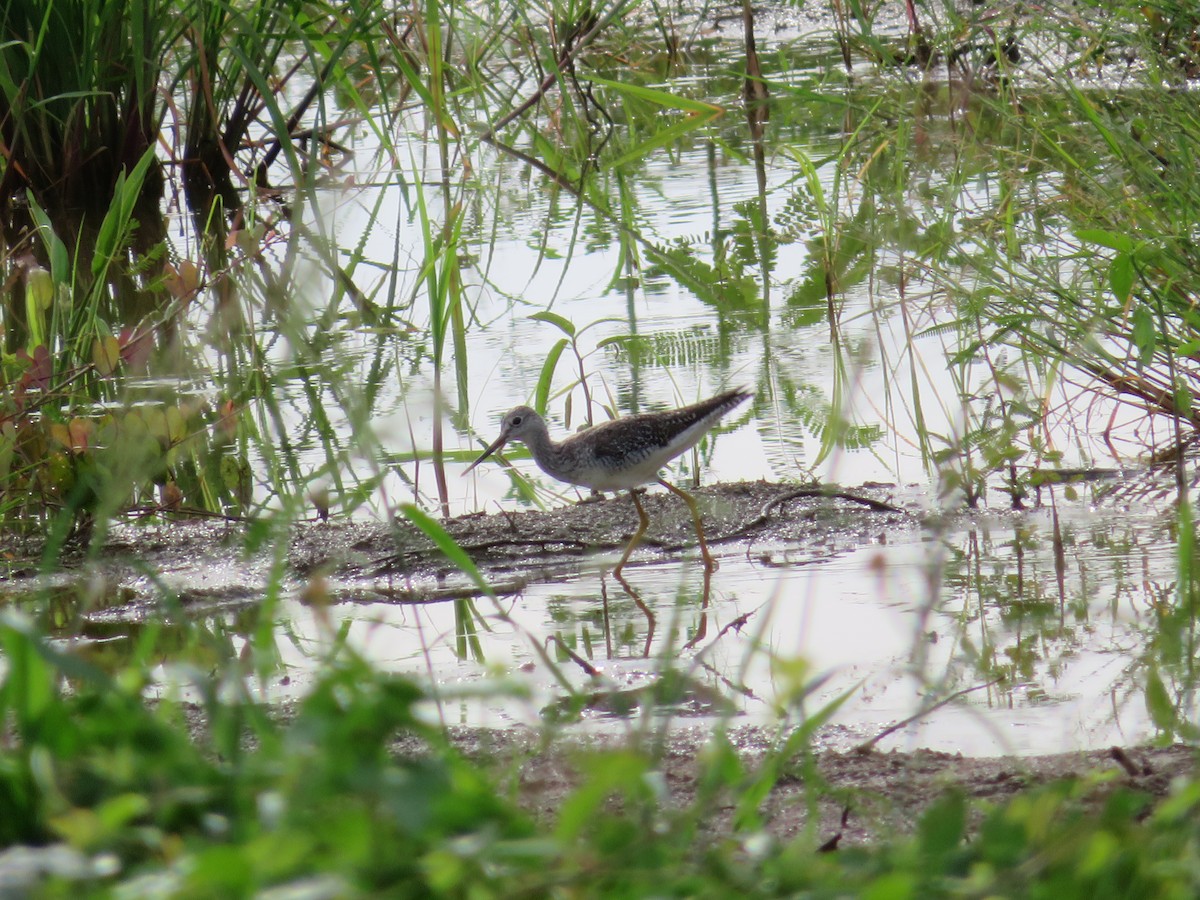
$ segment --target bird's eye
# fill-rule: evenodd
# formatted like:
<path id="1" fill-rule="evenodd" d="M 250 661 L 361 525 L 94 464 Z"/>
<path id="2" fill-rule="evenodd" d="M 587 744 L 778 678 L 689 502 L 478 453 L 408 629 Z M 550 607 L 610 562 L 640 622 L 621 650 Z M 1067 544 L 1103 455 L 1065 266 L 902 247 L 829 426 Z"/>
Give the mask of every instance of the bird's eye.
<path id="1" fill-rule="evenodd" d="M 519 426 L 522 422 L 522 416 L 518 415 L 519 416 L 514 416 L 511 420 L 511 425 L 515 426 Z"/>

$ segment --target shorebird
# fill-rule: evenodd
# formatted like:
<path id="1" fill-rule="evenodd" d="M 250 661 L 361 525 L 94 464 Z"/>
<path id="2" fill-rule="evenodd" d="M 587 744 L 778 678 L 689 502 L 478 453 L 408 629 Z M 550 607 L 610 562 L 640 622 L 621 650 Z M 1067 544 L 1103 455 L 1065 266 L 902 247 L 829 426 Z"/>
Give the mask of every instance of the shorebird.
<path id="1" fill-rule="evenodd" d="M 551 439 L 544 419 L 529 406 L 515 407 L 504 416 L 500 436 L 466 469 L 468 473 L 512 439 L 525 443 L 539 467 L 554 479 L 598 491 L 628 490 L 639 515 L 639 526 L 613 572 L 619 579 L 621 570 L 644 535 L 650 521 L 638 498 L 636 488 L 654 481 L 682 498 L 691 512 L 707 573 L 716 567 L 706 545 L 701 518 L 695 500 L 691 495 L 662 479 L 658 473 L 669 461 L 696 445 L 721 417 L 753 395 L 740 387 L 679 409 L 628 416 L 600 424 L 558 442 Z"/>

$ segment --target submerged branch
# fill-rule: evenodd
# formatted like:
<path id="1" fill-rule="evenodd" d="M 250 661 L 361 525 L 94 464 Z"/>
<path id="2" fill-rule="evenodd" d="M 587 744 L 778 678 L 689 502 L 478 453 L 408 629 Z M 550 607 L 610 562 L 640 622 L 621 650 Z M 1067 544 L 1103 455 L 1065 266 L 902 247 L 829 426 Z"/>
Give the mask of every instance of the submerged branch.
<path id="1" fill-rule="evenodd" d="M 1077 365 L 1113 389 L 1119 394 L 1136 398 L 1144 404 L 1148 412 L 1166 415 L 1185 421 L 1194 428 L 1200 429 L 1200 412 L 1181 410 L 1176 403 L 1173 394 L 1168 387 L 1155 385 L 1143 377 L 1124 374 L 1110 370 L 1097 363 L 1086 360 L 1076 360 Z"/>

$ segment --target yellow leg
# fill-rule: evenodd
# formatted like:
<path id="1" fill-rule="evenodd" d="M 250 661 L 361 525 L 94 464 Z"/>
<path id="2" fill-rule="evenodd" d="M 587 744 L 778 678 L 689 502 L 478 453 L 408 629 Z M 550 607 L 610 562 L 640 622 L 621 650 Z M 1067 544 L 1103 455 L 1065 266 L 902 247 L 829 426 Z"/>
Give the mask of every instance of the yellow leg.
<path id="1" fill-rule="evenodd" d="M 707 618 L 711 589 L 712 570 L 706 568 L 704 572 L 702 600 L 700 611 L 700 616 L 696 632 L 692 638 L 683 645 L 685 649 L 692 649 L 707 636 Z"/>
<path id="2" fill-rule="evenodd" d="M 641 541 L 648 526 L 649 520 L 637 496 L 636 491 L 631 490 L 630 494 L 639 515 L 639 526 L 633 537 L 615 568 L 613 575 L 619 579 L 623 567 L 633 551 Z"/>
<path id="3" fill-rule="evenodd" d="M 699 546 L 704 560 L 705 571 L 711 573 L 717 567 L 708 550 L 704 534 L 702 522 L 696 502 L 690 494 L 661 479 L 657 479 L 658 483 L 680 497 L 687 505 L 691 513 L 699 542 Z"/>
<path id="4" fill-rule="evenodd" d="M 656 628 L 656 616 L 644 602 L 638 593 L 619 572 L 614 571 L 614 578 L 634 601 L 637 606 L 646 617 L 648 628 L 642 656 L 649 657 Z"/>

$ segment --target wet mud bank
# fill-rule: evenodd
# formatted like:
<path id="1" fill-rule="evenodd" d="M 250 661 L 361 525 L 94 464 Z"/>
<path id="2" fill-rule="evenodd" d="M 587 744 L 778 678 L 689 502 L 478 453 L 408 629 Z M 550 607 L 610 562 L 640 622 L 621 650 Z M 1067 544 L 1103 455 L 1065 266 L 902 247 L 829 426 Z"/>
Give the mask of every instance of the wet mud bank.
<path id="1" fill-rule="evenodd" d="M 99 554 L 76 550 L 52 573 L 39 573 L 35 546 L 23 556 L 11 551 L 0 589 L 7 602 L 69 609 L 58 618 L 70 623 L 65 638 L 87 638 L 88 623 L 138 622 L 179 615 L 206 615 L 258 605 L 283 562 L 285 589 L 297 597 L 317 589 L 326 603 L 377 602 L 424 605 L 479 593 L 472 581 L 450 563 L 432 539 L 404 518 L 389 524 L 307 522 L 249 542 L 247 524 L 209 521 L 117 526 Z M 967 757 L 925 750 L 882 752 L 851 747 L 870 743 L 871 732 L 846 739 L 821 740 L 815 759 L 824 799 L 816 807 L 822 835 L 860 841 L 913 826 L 923 809 L 949 789 L 980 799 L 1001 800 L 1031 786 L 1098 773 L 1108 773 L 1080 796 L 1088 804 L 1120 785 L 1156 797 L 1166 796 L 1173 779 L 1193 772 L 1195 751 L 1186 747 L 1142 747 L 1032 756 Z M 696 490 L 710 547 L 720 561 L 743 557 L 767 568 L 786 555 L 788 565 L 820 562 L 858 548 L 931 534 L 947 528 L 918 493 L 886 484 L 843 490 L 761 482 L 709 486 Z M 466 515 L 440 523 L 498 593 L 520 595 L 526 585 L 570 578 L 586 567 L 610 568 L 637 526 L 636 512 L 626 496 L 548 509 Z M 561 730 L 548 750 L 538 728 L 451 727 L 453 745 L 503 778 L 515 779 L 514 792 L 532 813 L 549 817 L 580 780 L 589 753 L 633 738 L 619 731 L 587 731 L 587 722 Z M 651 523 L 644 543 L 629 567 L 664 561 L 699 566 L 692 521 L 684 503 L 662 491 L 643 498 Z M 697 796 L 700 758 L 712 737 L 713 729 L 676 720 L 652 750 L 673 802 L 682 808 Z M 764 807 L 772 832 L 784 838 L 809 825 L 811 776 L 797 764 L 777 779 Z M 749 771 L 779 738 L 775 728 L 736 724 L 736 717 L 722 726 Z M 988 517 L 1017 523 L 1044 510 L 962 513 L 952 524 Z M 728 827 L 736 797 L 710 825 L 714 834 Z M 396 753 L 421 752 L 412 742 L 400 740 Z M 287 702 L 273 708 L 286 719 Z M 194 728 L 203 728 L 200 713 L 194 712 Z"/>
<path id="2" fill-rule="evenodd" d="M 142 618 L 161 606 L 162 592 L 171 591 L 173 603 L 191 611 L 252 604 L 261 597 L 275 559 L 277 539 L 268 534 L 248 542 L 251 524 L 194 519 L 155 525 L 117 525 L 98 553 L 77 549 L 62 556 L 54 574 L 39 574 L 37 541 L 12 548 L 6 574 L 0 575 L 0 595 L 16 598 L 47 590 L 59 594 L 84 590 L 89 612 Z M 715 556 L 754 555 L 767 564 L 780 547 L 818 559 L 921 527 L 922 508 L 916 495 L 897 500 L 895 487 L 880 485 L 845 490 L 762 482 L 706 486 L 693 491 L 702 513 L 707 540 Z M 430 537 L 401 516 L 390 525 L 312 521 L 288 526 L 285 579 L 297 591 L 318 577 L 329 602 L 372 600 L 426 603 L 479 594 L 477 586 L 447 558 Z M 465 551 L 497 594 L 517 594 L 525 585 L 572 575 L 585 564 L 611 565 L 630 540 L 639 520 L 627 495 L 540 510 L 468 514 L 440 522 L 448 535 Z M 696 561 L 696 533 L 686 505 L 668 493 L 648 493 L 642 501 L 650 520 L 649 529 L 628 567 L 675 557 Z"/>
<path id="3" fill-rule="evenodd" d="M 912 832 L 926 809 L 951 790 L 971 800 L 1001 803 L 1033 788 L 1064 782 L 1078 788 L 1074 801 L 1083 810 L 1099 810 L 1115 790 L 1128 790 L 1156 800 L 1167 796 L 1176 780 L 1195 776 L 1197 751 L 1182 744 L 1033 756 L 972 758 L 926 750 L 899 752 L 821 750 L 814 753 L 810 770 L 799 759 L 785 765 L 759 810 L 770 834 L 785 841 L 813 825 L 821 840 L 841 846 L 870 842 Z M 500 779 L 513 779 L 517 800 L 536 817 L 548 822 L 586 776 L 590 754 L 621 746 L 622 737 L 609 736 L 597 738 L 567 737 L 546 751 L 533 732 L 451 728 L 450 739 L 459 752 L 491 769 Z M 651 749 L 667 789 L 670 809 L 693 809 L 703 789 L 700 762 L 712 735 L 702 729 L 675 730 Z M 763 727 L 736 727 L 726 733 L 747 772 L 752 775 L 762 763 L 778 733 Z M 701 828 L 710 839 L 729 834 L 738 797 L 731 792 Z M 401 741 L 396 752 L 417 752 L 413 745 Z"/>
<path id="4" fill-rule="evenodd" d="M 921 510 L 916 497 L 897 501 L 893 486 L 867 486 L 850 490 L 761 482 L 746 482 L 702 487 L 692 492 L 700 508 L 707 542 L 714 556 L 761 555 L 766 561 L 779 546 L 812 554 L 814 559 L 852 547 L 887 540 L 888 533 L 911 532 L 920 527 Z M 444 521 L 443 528 L 468 555 L 498 593 L 517 592 L 525 584 L 573 574 L 584 564 L 610 565 L 626 547 L 639 524 L 635 508 L 625 494 L 538 510 L 471 514 Z M 397 599 L 436 599 L 440 593 L 456 593 L 470 585 L 427 536 L 412 524 L 400 519 L 391 532 L 362 535 L 357 541 L 351 534 L 332 536 L 307 531 L 293 543 L 293 562 L 301 572 L 326 571 L 342 578 L 406 579 L 410 589 L 398 588 Z M 665 492 L 651 492 L 641 498 L 651 524 L 629 566 L 677 558 L 697 563 L 697 535 L 685 503 Z"/>

